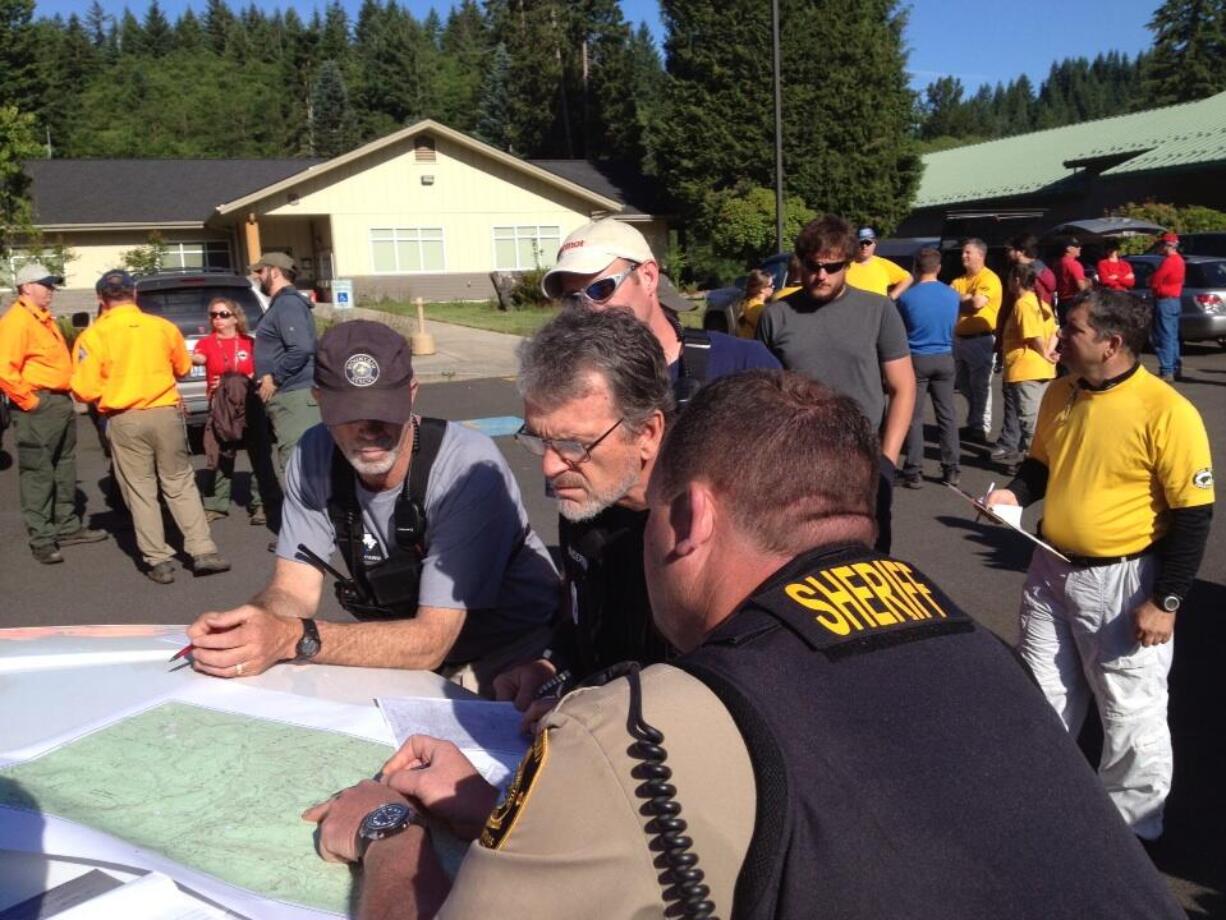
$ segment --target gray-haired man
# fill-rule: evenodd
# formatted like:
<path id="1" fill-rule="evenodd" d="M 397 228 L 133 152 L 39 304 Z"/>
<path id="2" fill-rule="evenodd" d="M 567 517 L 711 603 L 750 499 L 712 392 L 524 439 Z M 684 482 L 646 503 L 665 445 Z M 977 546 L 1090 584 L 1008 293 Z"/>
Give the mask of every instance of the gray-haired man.
<path id="1" fill-rule="evenodd" d="M 620 661 L 659 662 L 670 648 L 654 629 L 644 576 L 642 539 L 646 518 L 646 488 L 674 401 L 663 349 L 649 327 L 624 310 L 596 312 L 574 307 L 564 311 L 522 346 L 519 388 L 524 400 L 524 425 L 516 439 L 542 461 L 542 470 L 557 497 L 561 517 L 559 531 L 566 585 L 564 608 L 546 656 L 502 674 L 493 684 L 500 699 L 513 699 L 521 710 L 528 708 L 547 683 L 558 687 Z"/>

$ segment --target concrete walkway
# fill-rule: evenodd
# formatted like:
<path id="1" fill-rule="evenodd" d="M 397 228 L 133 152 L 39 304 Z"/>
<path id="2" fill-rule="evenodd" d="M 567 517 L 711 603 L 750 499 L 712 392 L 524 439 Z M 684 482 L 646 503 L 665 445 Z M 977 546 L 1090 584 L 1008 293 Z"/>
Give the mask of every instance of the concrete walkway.
<path id="1" fill-rule="evenodd" d="M 413 355 L 414 372 L 421 383 L 444 382 L 488 378 L 515 378 L 518 372 L 517 348 L 522 337 L 439 322 L 427 319 L 426 331 L 435 338 L 436 352 L 431 355 Z M 382 322 L 398 330 L 408 338 L 416 331 L 416 318 L 362 308 L 335 311 L 328 305 L 318 305 L 315 309 L 316 315 L 329 320 L 367 319 Z"/>

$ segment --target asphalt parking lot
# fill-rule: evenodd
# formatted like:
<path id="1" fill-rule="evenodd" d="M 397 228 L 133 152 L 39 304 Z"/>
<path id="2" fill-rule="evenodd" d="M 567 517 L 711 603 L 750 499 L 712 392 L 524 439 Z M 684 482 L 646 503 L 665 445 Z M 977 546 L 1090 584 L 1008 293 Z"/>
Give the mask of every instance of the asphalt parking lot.
<path id="1" fill-rule="evenodd" d="M 214 539 L 234 567 L 230 573 L 197 579 L 183 569 L 172 586 L 154 585 L 139 572 L 132 530 L 125 513 L 110 509 L 104 498 L 107 464 L 93 429 L 85 417 L 78 417 L 78 481 L 89 525 L 113 533 L 106 543 L 64 548 L 65 565 L 37 565 L 29 555 L 17 501 L 17 471 L 9 431 L 0 465 L 0 626 L 112 623 L 187 623 L 202 611 L 226 609 L 246 600 L 267 578 L 274 558 L 266 549 L 272 533 L 249 525 L 241 507 L 213 526 Z M 1175 737 L 1176 777 L 1168 809 L 1167 836 L 1152 854 L 1192 917 L 1226 917 L 1226 872 L 1221 829 L 1226 826 L 1226 740 L 1215 704 L 1226 696 L 1221 660 L 1226 654 L 1226 524 L 1215 522 L 1201 576 L 1178 621 L 1170 719 Z M 939 468 L 931 445 L 923 489 L 895 491 L 894 554 L 917 565 L 946 589 L 953 599 L 1008 642 L 1015 638 L 1017 601 L 1030 551 L 1028 542 L 991 524 L 975 522 L 965 503 L 935 481 Z M 519 415 L 520 405 L 511 380 L 488 379 L 423 385 L 417 406 L 422 413 L 460 420 Z M 1188 348 L 1184 367 L 1190 379 L 1178 387 L 1197 405 L 1208 426 L 1215 458 L 1226 457 L 1226 350 L 1213 346 Z M 557 543 L 555 513 L 544 493 L 537 460 L 518 448 L 509 436 L 496 439 L 517 476 L 532 521 L 547 544 Z M 965 450 L 962 485 L 974 494 L 1005 478 L 989 466 L 984 449 Z M 344 619 L 331 596 L 326 596 L 320 615 Z M 236 477 L 236 499 L 247 495 L 247 475 Z M 1092 729 L 1082 741 L 1091 750 L 1096 743 Z M 747 445 L 746 470 L 752 469 L 752 445 Z M 1039 509 L 1029 509 L 1025 521 L 1032 525 Z"/>

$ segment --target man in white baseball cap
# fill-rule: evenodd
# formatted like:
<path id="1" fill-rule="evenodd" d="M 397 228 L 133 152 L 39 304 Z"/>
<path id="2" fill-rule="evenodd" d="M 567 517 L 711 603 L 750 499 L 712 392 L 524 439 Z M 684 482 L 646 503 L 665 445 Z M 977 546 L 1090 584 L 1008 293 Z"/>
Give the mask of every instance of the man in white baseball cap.
<path id="1" fill-rule="evenodd" d="M 761 343 L 704 330 L 682 328 L 676 313 L 694 309 L 695 303 L 681 296 L 661 270 L 644 236 L 630 224 L 615 218 L 603 218 L 579 227 L 562 242 L 555 265 L 547 272 L 541 284 L 546 295 L 571 306 L 601 310 L 611 308 L 627 310 L 652 330 L 663 348 L 680 406 L 705 382 L 730 373 L 754 367 L 777 368 L 780 364 Z"/>

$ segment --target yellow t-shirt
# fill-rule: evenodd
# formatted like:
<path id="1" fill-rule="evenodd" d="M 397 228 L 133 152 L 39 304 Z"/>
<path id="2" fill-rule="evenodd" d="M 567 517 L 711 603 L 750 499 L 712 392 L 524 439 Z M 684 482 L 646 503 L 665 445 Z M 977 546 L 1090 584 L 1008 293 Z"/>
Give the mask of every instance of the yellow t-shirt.
<path id="1" fill-rule="evenodd" d="M 887 296 L 890 287 L 908 278 L 909 274 L 899 265 L 882 257 L 874 256 L 864 262 L 853 261 L 847 270 L 846 279 L 847 283 L 861 289 Z"/>
<path id="2" fill-rule="evenodd" d="M 990 269 L 985 267 L 973 276 L 963 275 L 952 282 L 951 287 L 958 293 L 960 298 L 969 295 L 985 295 L 988 300 L 986 305 L 974 313 L 961 313 L 954 329 L 955 335 L 963 336 L 994 332 L 1003 297 L 1003 288 L 1000 278 Z"/>
<path id="3" fill-rule="evenodd" d="M 1099 557 L 1120 556 L 1140 552 L 1165 535 L 1169 528 L 1169 509 L 1203 506 L 1215 501 L 1209 442 L 1204 424 L 1196 408 L 1173 388 L 1139 367 L 1130 378 L 1109 389 L 1096 391 L 1080 388 L 1071 374 L 1049 384 L 1040 408 L 1030 456 L 1048 467 L 1049 475 L 1042 529 L 1044 537 L 1066 553 Z"/>
<path id="4" fill-rule="evenodd" d="M 84 402 L 96 402 L 103 413 L 177 405 L 180 400 L 175 377 L 187 375 L 192 365 L 183 337 L 178 328 L 164 318 L 143 313 L 134 303 L 112 306 L 92 325 L 81 333 L 74 344 L 71 389 Z"/>
<path id="5" fill-rule="evenodd" d="M 1048 380 L 1053 379 L 1057 373 L 1054 365 L 1027 345 L 1027 340 L 1038 337 L 1047 345 L 1056 331 L 1056 322 L 1051 308 L 1047 303 L 1040 304 L 1035 292 L 1025 292 L 1016 302 L 1006 323 L 1003 335 L 1003 347 L 1005 367 L 1004 379 L 1006 383 Z"/>
<path id="6" fill-rule="evenodd" d="M 759 296 L 746 301 L 742 304 L 741 313 L 738 319 L 737 330 L 737 335 L 742 338 L 751 339 L 755 338 L 758 322 L 765 305 L 764 297 Z"/>

